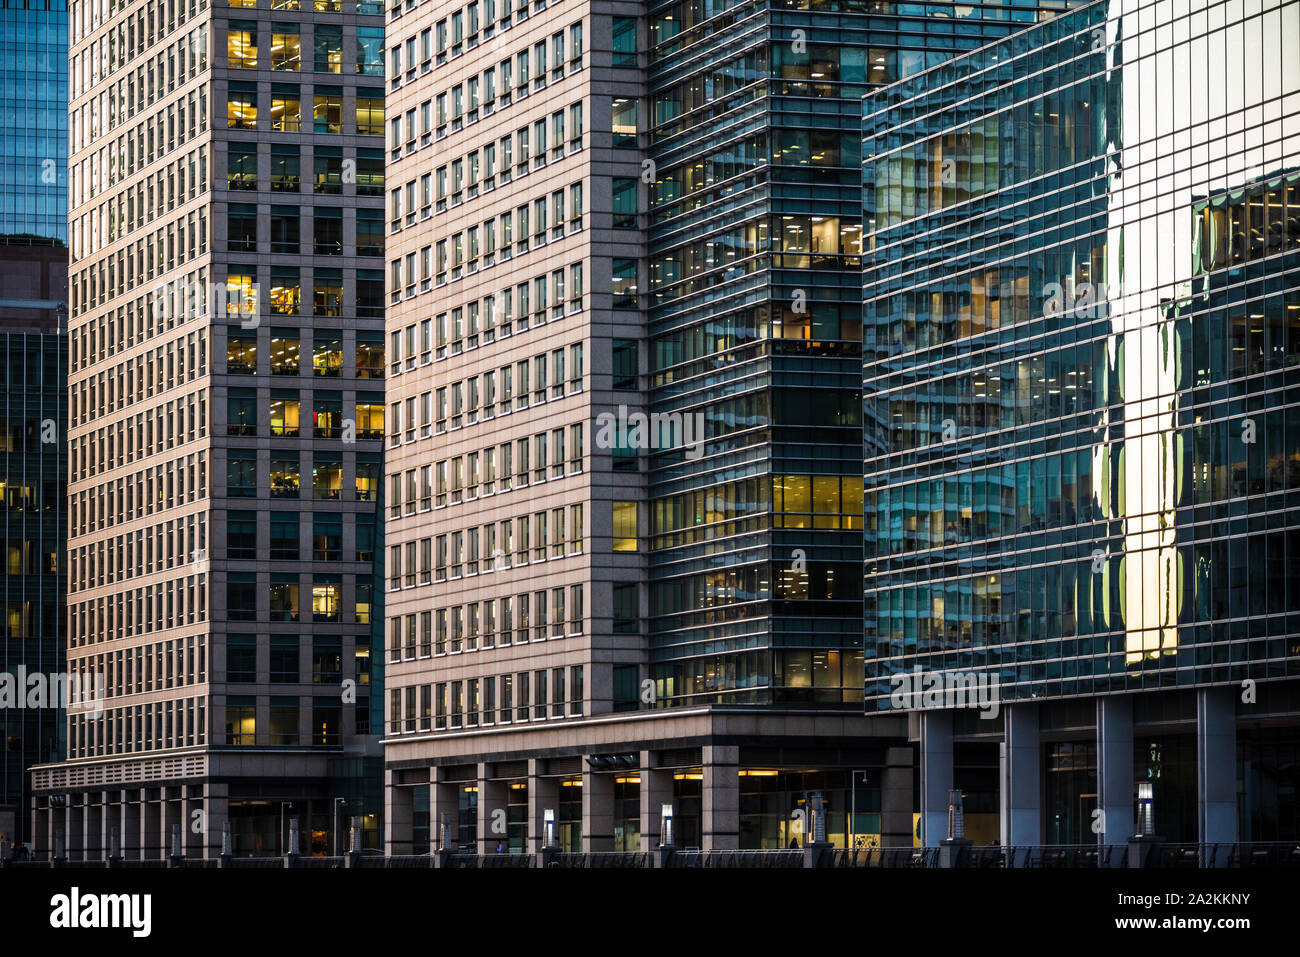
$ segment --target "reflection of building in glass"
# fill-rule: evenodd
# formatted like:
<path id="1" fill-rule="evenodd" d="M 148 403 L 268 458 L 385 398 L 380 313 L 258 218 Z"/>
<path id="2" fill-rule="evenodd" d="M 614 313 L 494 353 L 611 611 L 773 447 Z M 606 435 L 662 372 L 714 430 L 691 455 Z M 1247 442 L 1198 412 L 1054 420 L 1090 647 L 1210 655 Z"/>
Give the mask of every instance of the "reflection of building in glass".
<path id="1" fill-rule="evenodd" d="M 888 711 L 892 674 L 913 670 L 996 674 L 1005 708 L 997 723 L 960 710 L 921 713 L 922 827 L 930 843 L 944 836 L 947 789 L 968 763 L 996 770 L 1000 744 L 1002 840 L 1020 844 L 1092 842 L 1097 820 L 1110 843 L 1133 834 L 1135 781 L 1154 783 L 1157 831 L 1171 839 L 1213 841 L 1299 837 L 1292 768 L 1300 749 L 1300 690 L 1289 681 L 1300 646 L 1300 519 L 1290 507 L 1300 483 L 1300 421 L 1294 414 L 1300 365 L 1300 149 L 1282 131 L 1300 109 L 1300 3 L 1217 7 L 1214 26 L 1200 3 L 1184 15 L 1147 2 L 1132 11 L 1100 1 L 866 98 L 864 151 L 867 215 L 864 329 L 867 709 Z M 1243 696 L 1244 680 L 1259 682 L 1256 694 Z M 1246 787 L 1239 816 L 1236 780 Z"/>

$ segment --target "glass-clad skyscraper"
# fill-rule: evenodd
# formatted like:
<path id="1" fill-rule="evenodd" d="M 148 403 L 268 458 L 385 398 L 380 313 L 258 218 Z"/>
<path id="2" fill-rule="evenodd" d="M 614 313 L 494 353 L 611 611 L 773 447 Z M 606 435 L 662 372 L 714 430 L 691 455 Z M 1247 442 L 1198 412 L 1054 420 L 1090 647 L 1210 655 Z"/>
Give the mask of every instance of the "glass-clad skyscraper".
<path id="1" fill-rule="evenodd" d="M 65 671 L 66 414 L 67 228 L 67 9 L 63 0 L 0 0 L 0 241 L 0 489 L 4 489 L 0 507 L 0 588 L 5 614 L 0 661 L 0 677 L 11 691 L 0 712 L 3 754 L 0 764 L 0 855 L 8 855 L 10 845 L 29 842 L 30 766 L 60 757 L 64 745 L 63 720 L 57 697 L 27 698 L 31 680 L 47 681 Z"/>
<path id="2" fill-rule="evenodd" d="M 1153 800 L 1155 830 L 1166 838 L 1204 842 L 1296 837 L 1295 768 L 1300 731 L 1300 285 L 1300 4 L 1293 2 L 1099 2 L 893 86 L 865 100 L 864 351 L 867 693 L 869 711 L 920 710 L 922 839 L 944 838 L 949 786 L 977 793 L 998 779 L 1001 840 L 1012 844 L 1118 842 L 1134 833 L 1135 793 Z"/>

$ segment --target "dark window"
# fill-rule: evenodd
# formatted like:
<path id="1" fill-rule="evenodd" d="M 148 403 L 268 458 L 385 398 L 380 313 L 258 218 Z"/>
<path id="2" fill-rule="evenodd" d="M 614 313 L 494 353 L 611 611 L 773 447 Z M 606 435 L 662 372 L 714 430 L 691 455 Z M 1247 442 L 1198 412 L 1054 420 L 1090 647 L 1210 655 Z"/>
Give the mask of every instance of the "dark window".
<path id="1" fill-rule="evenodd" d="M 227 554 L 230 559 L 255 559 L 257 555 L 257 512 L 232 511 L 227 513 Z"/>
<path id="2" fill-rule="evenodd" d="M 226 645 L 226 666 L 227 680 L 233 682 L 256 682 L 256 637 L 252 635 L 232 635 L 227 636 Z"/>
<path id="3" fill-rule="evenodd" d="M 297 513 L 272 513 L 271 520 L 270 555 L 272 560 L 298 560 L 300 544 L 299 535 L 299 517 Z"/>
<path id="4" fill-rule="evenodd" d="M 295 683 L 299 681 L 299 649 L 298 638 L 291 636 L 272 636 L 270 647 L 270 681 L 276 683 Z"/>

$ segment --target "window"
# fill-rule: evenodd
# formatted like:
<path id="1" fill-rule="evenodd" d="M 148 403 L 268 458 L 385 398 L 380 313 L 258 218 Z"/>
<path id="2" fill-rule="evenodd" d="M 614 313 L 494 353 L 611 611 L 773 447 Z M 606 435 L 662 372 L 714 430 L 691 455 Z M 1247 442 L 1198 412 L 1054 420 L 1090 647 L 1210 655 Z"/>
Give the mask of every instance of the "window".
<path id="1" fill-rule="evenodd" d="M 227 37 L 227 46 L 228 66 L 232 69 L 258 69 L 258 45 L 257 26 L 256 22 L 230 21 Z"/>
<path id="2" fill-rule="evenodd" d="M 271 148 L 271 190 L 276 191 L 299 191 L 301 179 L 300 168 L 300 148 L 294 145 L 273 144 Z"/>
<path id="3" fill-rule="evenodd" d="M 613 308 L 624 309 L 634 309 L 638 307 L 637 292 L 637 261 L 633 259 L 614 258 L 612 262 L 612 278 Z"/>
<path id="4" fill-rule="evenodd" d="M 613 228 L 624 228 L 633 229 L 637 228 L 637 222 L 638 184 L 636 178 L 614 178 L 613 183 Z"/>
<path id="5" fill-rule="evenodd" d="M 288 560 L 295 561 L 299 559 L 300 546 L 299 535 L 299 513 L 289 512 L 272 512 L 271 516 L 270 529 L 270 559 L 275 560 Z"/>
<path id="6" fill-rule="evenodd" d="M 299 589 L 299 582 L 297 574 L 280 574 L 276 573 L 271 576 L 269 595 L 270 619 L 274 621 L 296 622 L 300 620 Z"/>
<path id="7" fill-rule="evenodd" d="M 245 511 L 228 511 L 227 516 L 227 557 L 231 559 L 255 559 L 257 555 L 257 513 Z"/>
<path id="8" fill-rule="evenodd" d="M 227 494 L 231 497 L 252 497 L 256 495 L 256 452 L 252 450 L 233 449 L 228 452 L 227 467 Z"/>
<path id="9" fill-rule="evenodd" d="M 356 74 L 383 76 L 383 53 L 384 31 L 382 27 L 358 27 L 356 43 Z"/>
<path id="10" fill-rule="evenodd" d="M 225 732 L 227 744 L 237 746 L 251 746 L 256 743 L 255 698 L 251 696 L 232 696 L 227 696 L 226 703 Z"/>
<path id="11" fill-rule="evenodd" d="M 257 149 L 255 144 L 243 144 L 231 142 L 228 149 L 228 170 L 227 185 L 229 190 L 243 190 L 254 191 L 258 188 L 257 173 Z"/>
<path id="12" fill-rule="evenodd" d="M 614 551 L 638 551 L 637 528 L 637 507 L 635 502 L 617 501 L 612 503 L 613 513 L 612 533 L 613 539 L 612 547 Z"/>
<path id="13" fill-rule="evenodd" d="M 301 39 L 298 24 L 274 23 L 271 38 L 270 55 L 273 70 L 299 71 L 301 67 Z"/>
<path id="14" fill-rule="evenodd" d="M 635 99 L 619 97 L 612 100 L 613 143 L 614 147 L 631 148 L 636 148 L 637 142 L 637 104 Z"/>
<path id="15" fill-rule="evenodd" d="M 636 340 L 614 339 L 612 346 L 612 389 L 624 391 L 635 391 L 638 387 L 638 344 Z"/>
<path id="16" fill-rule="evenodd" d="M 342 27 L 318 23 L 314 27 L 314 72 L 342 74 Z"/>
<path id="17" fill-rule="evenodd" d="M 313 128 L 315 133 L 342 133 L 342 92 L 341 88 L 316 85 L 315 89 L 313 111 Z"/>
<path id="18" fill-rule="evenodd" d="M 226 662 L 227 680 L 231 682 L 253 682 L 257 680 L 256 667 L 256 637 L 252 635 L 240 635 L 230 634 L 226 640 Z"/>
<path id="19" fill-rule="evenodd" d="M 252 436 L 257 435 L 257 402 L 255 389 L 241 388 L 229 388 L 227 398 L 227 435 Z"/>
<path id="20" fill-rule="evenodd" d="M 257 129 L 257 96 L 255 84 L 230 82 L 228 91 L 227 110 L 228 127 L 232 129 Z"/>
<path id="21" fill-rule="evenodd" d="M 613 23 L 613 54 L 612 65 L 618 67 L 637 67 L 637 18 L 625 17 L 615 17 Z"/>
<path id="22" fill-rule="evenodd" d="M 272 636 L 270 644 L 270 671 L 269 678 L 272 683 L 295 683 L 299 681 L 300 668 L 298 639 L 293 636 Z"/>
<path id="23" fill-rule="evenodd" d="M 233 252 L 257 252 L 257 207 L 253 204 L 239 204 L 231 203 L 228 207 L 227 227 L 228 249 Z"/>
<path id="24" fill-rule="evenodd" d="M 299 497 L 300 481 L 300 460 L 298 451 L 288 451 L 276 450 L 272 452 L 270 463 L 270 486 L 271 496 L 277 498 L 295 498 Z"/>
<path id="25" fill-rule="evenodd" d="M 277 132 L 300 132 L 301 102 L 298 88 L 273 85 L 271 97 L 271 130 Z"/>

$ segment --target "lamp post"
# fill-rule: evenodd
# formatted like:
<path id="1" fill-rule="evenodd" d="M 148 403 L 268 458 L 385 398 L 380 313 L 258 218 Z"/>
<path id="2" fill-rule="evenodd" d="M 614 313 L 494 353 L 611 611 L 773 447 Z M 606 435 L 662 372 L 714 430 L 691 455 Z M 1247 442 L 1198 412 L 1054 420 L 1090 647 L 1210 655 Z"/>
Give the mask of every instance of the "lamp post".
<path id="1" fill-rule="evenodd" d="M 346 806 L 347 800 L 341 797 L 334 798 L 334 812 L 332 816 L 333 844 L 333 856 L 338 857 L 338 840 L 341 823 L 339 814 L 340 806 Z"/>
<path id="2" fill-rule="evenodd" d="M 283 857 L 285 852 L 285 814 L 286 808 L 292 807 L 293 802 L 280 801 L 281 813 L 279 840 L 280 848 L 280 856 Z"/>

